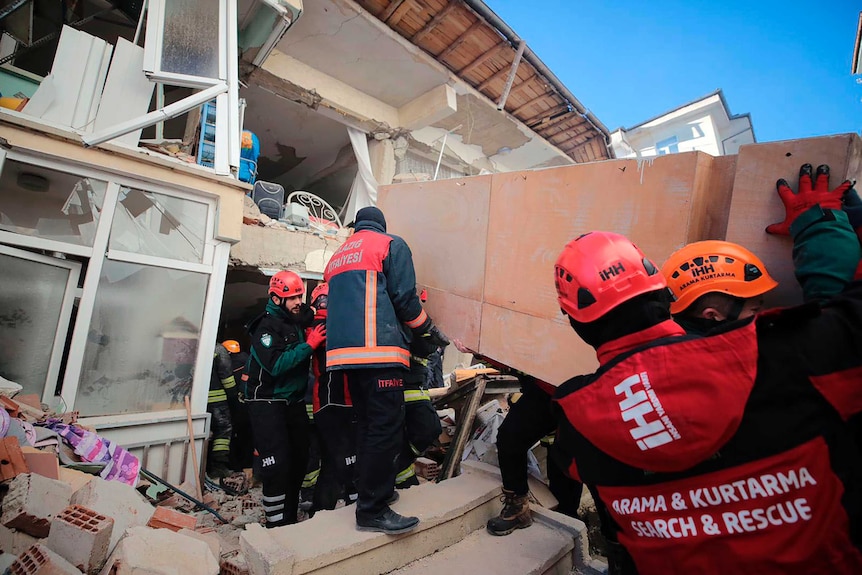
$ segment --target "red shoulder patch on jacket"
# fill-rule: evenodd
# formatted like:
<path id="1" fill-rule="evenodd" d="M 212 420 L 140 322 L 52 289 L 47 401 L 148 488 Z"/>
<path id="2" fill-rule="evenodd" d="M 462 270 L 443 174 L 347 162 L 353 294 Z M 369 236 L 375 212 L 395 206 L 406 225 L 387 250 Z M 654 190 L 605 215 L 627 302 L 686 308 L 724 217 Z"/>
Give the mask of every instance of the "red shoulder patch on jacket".
<path id="1" fill-rule="evenodd" d="M 392 238 L 387 235 L 367 230 L 355 233 L 337 249 L 327 264 L 324 275 L 324 280 L 328 282 L 332 276 L 349 271 L 374 271 L 381 272 L 383 268 L 383 261 L 387 256 Z"/>
<path id="2" fill-rule="evenodd" d="M 828 374 L 810 377 L 812 384 L 838 412 L 845 421 L 854 415 L 862 412 L 862 394 L 859 389 L 862 385 L 862 366 L 859 366 Z"/>
<path id="3" fill-rule="evenodd" d="M 755 379 L 758 349 L 754 322 L 734 330 L 713 336 L 662 344 L 637 353 L 610 368 L 590 384 L 558 400 L 569 422 L 588 440 L 605 453 L 631 466 L 657 472 L 668 472 L 684 470 L 712 456 L 737 430 Z"/>

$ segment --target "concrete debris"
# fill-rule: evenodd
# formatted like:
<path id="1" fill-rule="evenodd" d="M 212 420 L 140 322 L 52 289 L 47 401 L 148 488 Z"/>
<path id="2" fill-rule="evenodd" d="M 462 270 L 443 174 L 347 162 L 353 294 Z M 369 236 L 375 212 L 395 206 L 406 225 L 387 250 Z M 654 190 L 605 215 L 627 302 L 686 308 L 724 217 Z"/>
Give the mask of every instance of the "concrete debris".
<path id="1" fill-rule="evenodd" d="M 214 558 L 209 545 L 205 542 L 189 536 L 163 529 L 153 529 L 146 527 L 133 527 L 127 530 L 126 535 L 120 542 L 106 565 L 105 570 L 113 575 L 174 575 L 180 573 L 184 575 L 217 575 L 220 569 L 218 561 Z"/>
<path id="2" fill-rule="evenodd" d="M 0 523 L 7 527 L 23 531 L 33 536 L 43 538 L 48 536 L 50 528 L 50 520 L 61 512 L 69 505 L 72 494 L 71 486 L 57 480 L 53 480 L 36 474 L 20 474 L 9 483 L 9 490 L 4 499 Z"/>
<path id="3" fill-rule="evenodd" d="M 18 555 L 33 545 L 39 542 L 39 538 L 35 537 L 24 532 L 13 529 L 0 525 L 0 550 L 5 554 L 9 554 Z"/>
<path id="4" fill-rule="evenodd" d="M 40 544 L 35 544 L 20 554 L 8 570 L 11 575 L 81 575 L 81 571 L 59 555 Z"/>
<path id="5" fill-rule="evenodd" d="M 72 499 L 72 503 L 83 506 L 103 515 L 114 519 L 114 526 L 111 536 L 109 550 L 114 548 L 129 527 L 146 525 L 156 510 L 133 488 L 117 481 L 107 481 L 96 478 L 75 493 Z"/>
<path id="6" fill-rule="evenodd" d="M 47 547 L 67 560 L 83 572 L 92 575 L 98 573 L 108 557 L 108 551 L 114 520 L 80 505 L 71 505 L 52 520 L 50 532 L 47 541 Z"/>
<path id="7" fill-rule="evenodd" d="M 209 547 L 214 559 L 218 560 L 221 556 L 221 540 L 218 534 L 211 529 L 206 532 L 197 531 L 184 528 L 178 531 L 179 534 L 197 539 L 206 543 Z"/>

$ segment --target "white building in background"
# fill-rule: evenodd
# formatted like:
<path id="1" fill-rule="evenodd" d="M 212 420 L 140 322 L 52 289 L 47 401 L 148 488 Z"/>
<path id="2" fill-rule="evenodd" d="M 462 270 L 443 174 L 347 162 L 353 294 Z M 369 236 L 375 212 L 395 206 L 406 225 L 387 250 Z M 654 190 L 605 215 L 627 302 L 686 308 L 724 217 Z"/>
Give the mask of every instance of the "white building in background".
<path id="1" fill-rule="evenodd" d="M 621 128 L 611 133 L 611 145 L 617 158 L 649 157 L 681 152 L 700 151 L 716 156 L 736 154 L 741 145 L 756 142 L 750 114 L 731 114 L 721 88 L 708 95 L 683 105 L 673 110 L 630 128 Z"/>

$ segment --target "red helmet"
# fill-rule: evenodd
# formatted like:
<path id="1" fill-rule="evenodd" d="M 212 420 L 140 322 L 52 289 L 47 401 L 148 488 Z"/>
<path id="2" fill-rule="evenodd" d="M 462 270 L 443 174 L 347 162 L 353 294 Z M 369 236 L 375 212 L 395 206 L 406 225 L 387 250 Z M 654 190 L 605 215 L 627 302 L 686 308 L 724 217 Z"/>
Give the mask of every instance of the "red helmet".
<path id="1" fill-rule="evenodd" d="M 312 301 L 311 306 L 315 308 L 318 312 L 325 311 L 328 306 L 328 282 L 323 282 L 318 284 L 311 293 L 311 299 Z"/>
<path id="2" fill-rule="evenodd" d="M 626 237 L 612 232 L 590 232 L 568 243 L 558 258 L 555 267 L 555 282 L 559 303 L 563 311 L 577 322 L 586 323 L 594 321 L 621 304 L 639 295 L 668 287 L 666 281 L 653 263 Z"/>
<path id="3" fill-rule="evenodd" d="M 271 277 L 269 285 L 269 294 L 284 298 L 305 294 L 305 289 L 304 284 L 299 275 L 291 271 L 280 271 Z"/>

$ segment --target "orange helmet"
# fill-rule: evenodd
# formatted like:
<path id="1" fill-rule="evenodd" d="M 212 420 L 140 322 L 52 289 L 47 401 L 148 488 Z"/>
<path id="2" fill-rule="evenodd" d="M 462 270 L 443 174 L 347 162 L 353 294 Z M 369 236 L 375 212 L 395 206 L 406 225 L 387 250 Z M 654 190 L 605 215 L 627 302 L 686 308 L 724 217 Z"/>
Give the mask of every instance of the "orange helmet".
<path id="1" fill-rule="evenodd" d="M 239 353 L 241 350 L 240 344 L 235 340 L 227 340 L 222 343 L 222 345 L 228 352 L 233 353 Z"/>
<path id="2" fill-rule="evenodd" d="M 271 277 L 269 285 L 269 294 L 281 297 L 288 297 L 305 294 L 305 289 L 304 284 L 299 275 L 291 271 L 280 271 Z"/>
<path id="3" fill-rule="evenodd" d="M 677 314 L 682 312 L 701 296 L 707 293 L 718 292 L 745 299 L 762 295 L 776 287 L 777 283 L 768 273 L 762 261 L 746 248 L 731 242 L 713 240 L 691 243 L 673 253 L 664 264 L 661 270 L 674 297 L 671 307 L 672 314 Z"/>
<path id="4" fill-rule="evenodd" d="M 563 311 L 577 322 L 588 323 L 596 320 L 621 304 L 641 294 L 666 288 L 666 281 L 654 265 L 630 240 L 619 234 L 608 232 L 590 232 L 568 243 L 558 258 L 555 267 L 555 282 L 559 303 Z"/>

